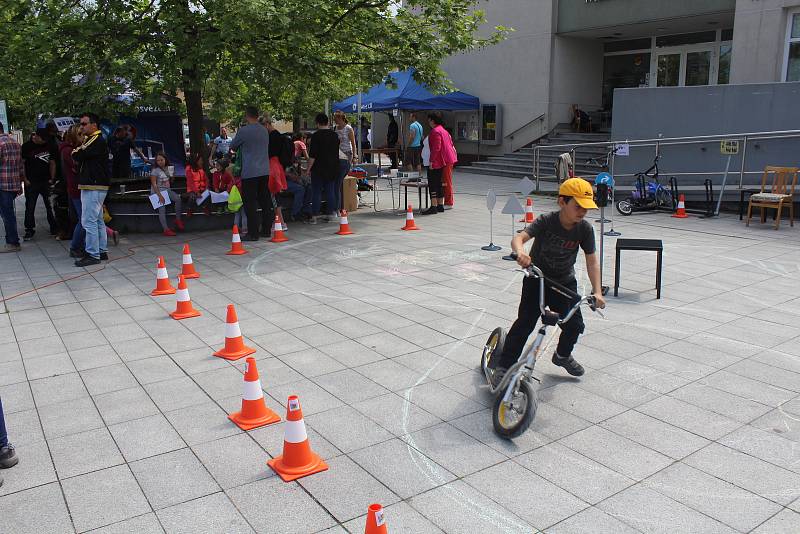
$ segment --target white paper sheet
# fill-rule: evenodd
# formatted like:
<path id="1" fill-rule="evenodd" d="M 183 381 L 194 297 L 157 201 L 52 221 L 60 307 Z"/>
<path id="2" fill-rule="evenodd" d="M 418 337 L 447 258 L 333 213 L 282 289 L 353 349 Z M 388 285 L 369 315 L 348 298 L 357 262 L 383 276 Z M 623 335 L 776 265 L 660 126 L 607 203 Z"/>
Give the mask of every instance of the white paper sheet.
<path id="1" fill-rule="evenodd" d="M 228 191 L 224 191 L 220 193 L 210 192 L 211 200 L 212 203 L 220 203 L 227 202 L 228 198 Z"/>
<path id="2" fill-rule="evenodd" d="M 201 195 L 196 198 L 196 203 L 199 207 L 210 195 L 211 193 L 207 188 Z"/>
<path id="3" fill-rule="evenodd" d="M 154 193 L 154 194 L 149 195 L 149 199 L 154 209 L 171 204 L 171 199 L 167 191 L 162 191 L 161 193 L 164 200 L 163 205 L 159 200 L 158 195 Z"/>

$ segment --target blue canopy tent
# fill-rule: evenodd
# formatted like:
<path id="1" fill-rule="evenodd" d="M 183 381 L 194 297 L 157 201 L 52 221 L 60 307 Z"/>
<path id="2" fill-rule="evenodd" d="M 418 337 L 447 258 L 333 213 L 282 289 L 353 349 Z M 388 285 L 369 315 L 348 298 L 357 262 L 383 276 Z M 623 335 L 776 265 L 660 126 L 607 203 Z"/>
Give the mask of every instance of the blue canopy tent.
<path id="1" fill-rule="evenodd" d="M 389 88 L 383 83 L 377 84 L 361 95 L 361 113 L 392 110 L 445 110 L 449 111 L 470 110 L 476 110 L 480 108 L 479 98 L 459 91 L 438 95 L 431 93 L 425 86 L 420 84 L 413 79 L 414 70 L 410 69 L 402 72 L 395 72 L 388 74 L 394 82 L 395 88 Z M 334 110 L 349 113 L 358 113 L 357 106 L 358 95 L 354 95 L 332 105 Z"/>

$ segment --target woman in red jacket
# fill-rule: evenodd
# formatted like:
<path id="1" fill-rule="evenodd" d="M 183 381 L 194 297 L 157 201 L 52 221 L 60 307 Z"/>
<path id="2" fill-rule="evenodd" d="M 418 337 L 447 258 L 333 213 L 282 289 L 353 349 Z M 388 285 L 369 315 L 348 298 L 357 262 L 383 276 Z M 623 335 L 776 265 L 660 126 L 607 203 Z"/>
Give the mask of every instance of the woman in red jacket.
<path id="1" fill-rule="evenodd" d="M 189 207 L 188 205 L 186 216 L 191 217 L 193 212 L 193 208 L 198 205 L 196 201 L 208 188 L 208 179 L 204 169 L 204 160 L 202 155 L 198 154 L 192 154 L 189 164 L 185 168 L 186 179 Z M 200 205 L 205 204 L 204 211 L 205 215 L 210 215 L 210 202 L 208 197 Z"/>
<path id="2" fill-rule="evenodd" d="M 451 136 L 443 127 L 443 118 L 441 112 L 435 111 L 428 115 L 429 124 L 432 129 L 429 135 L 430 157 L 430 169 L 428 173 L 428 181 L 431 200 L 431 207 L 421 213 L 425 214 L 434 214 L 444 212 L 443 175 L 444 169 L 455 164 L 457 159 Z"/>

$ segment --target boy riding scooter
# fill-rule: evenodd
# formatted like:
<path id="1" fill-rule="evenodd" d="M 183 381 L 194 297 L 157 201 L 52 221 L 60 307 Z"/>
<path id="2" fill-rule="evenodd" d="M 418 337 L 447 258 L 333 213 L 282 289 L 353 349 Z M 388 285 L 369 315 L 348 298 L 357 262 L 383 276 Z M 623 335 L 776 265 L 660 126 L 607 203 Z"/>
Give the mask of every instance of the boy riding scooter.
<path id="1" fill-rule="evenodd" d="M 560 184 L 558 202 L 560 210 L 541 215 L 525 229 L 513 238 L 511 246 L 521 267 L 526 268 L 532 263 L 541 270 L 546 281 L 553 281 L 577 293 L 577 283 L 574 270 L 579 246 L 584 251 L 588 275 L 591 282 L 597 308 L 605 308 L 605 301 L 602 295 L 599 262 L 596 252 L 594 232 L 591 224 L 584 219 L 588 209 L 596 209 L 591 184 L 580 178 L 571 178 Z M 488 363 L 493 370 L 492 381 L 495 386 L 499 384 L 507 369 L 517 361 L 541 314 L 539 307 L 539 281 L 533 278 L 525 277 L 517 319 L 506 336 L 501 355 Z M 574 376 L 584 375 L 584 368 L 572 357 L 572 350 L 584 328 L 584 323 L 579 309 L 563 326 L 552 362 Z M 573 306 L 574 298 L 565 294 L 545 283 L 545 304 L 553 311 L 563 314 Z M 534 239 L 531 256 L 525 252 L 524 245 L 530 238 Z"/>

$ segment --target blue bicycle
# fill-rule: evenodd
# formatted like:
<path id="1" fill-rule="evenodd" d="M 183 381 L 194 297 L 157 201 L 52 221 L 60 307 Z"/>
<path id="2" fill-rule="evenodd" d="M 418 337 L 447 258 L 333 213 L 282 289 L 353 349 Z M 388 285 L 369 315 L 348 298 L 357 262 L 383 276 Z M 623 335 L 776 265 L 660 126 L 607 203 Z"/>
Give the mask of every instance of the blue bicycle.
<path id="1" fill-rule="evenodd" d="M 658 162 L 661 156 L 657 155 L 654 160 L 652 166 L 646 171 L 637 173 L 635 187 L 628 198 L 618 201 L 616 205 L 617 211 L 621 214 L 627 216 L 636 211 L 649 211 L 660 209 L 674 210 L 675 205 L 673 196 L 670 190 L 659 183 L 659 175 Z"/>

